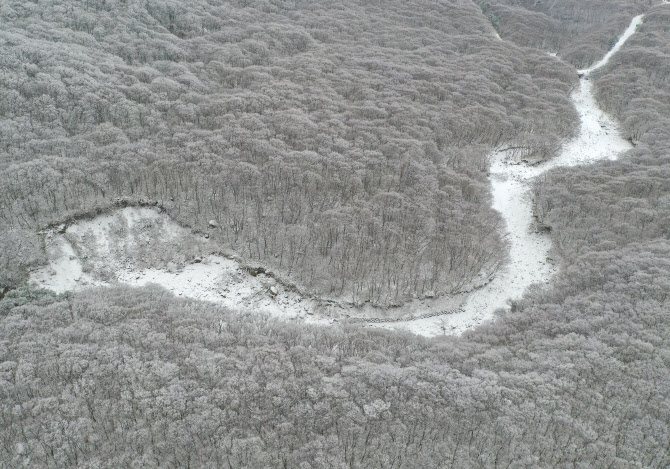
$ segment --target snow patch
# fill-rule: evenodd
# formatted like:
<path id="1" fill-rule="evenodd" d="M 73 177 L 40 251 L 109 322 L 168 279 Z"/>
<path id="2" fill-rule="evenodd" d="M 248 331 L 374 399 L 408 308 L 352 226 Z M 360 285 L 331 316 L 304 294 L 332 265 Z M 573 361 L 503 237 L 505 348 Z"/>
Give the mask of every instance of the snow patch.
<path id="1" fill-rule="evenodd" d="M 209 253 L 213 247 L 207 239 L 195 235 L 155 209 L 127 207 L 111 214 L 99 216 L 92 220 L 82 220 L 70 226 L 62 234 L 55 230 L 46 234 L 45 239 L 48 265 L 35 271 L 29 279 L 33 285 L 50 289 L 59 293 L 91 286 L 108 286 L 118 284 L 137 286 L 157 284 L 180 296 L 212 302 L 227 307 L 271 314 L 286 319 L 300 319 L 310 323 L 328 323 L 333 321 L 324 315 L 312 315 L 317 308 L 314 301 L 304 299 L 297 293 L 281 288 L 274 279 L 263 274 L 252 276 L 237 261 Z"/>
<path id="2" fill-rule="evenodd" d="M 50 235 L 45 241 L 45 247 L 46 253 L 50 261 L 49 265 L 32 273 L 31 277 L 31 281 L 41 287 L 52 290 L 57 293 L 62 293 L 86 286 L 100 285 L 104 283 L 97 281 L 88 274 L 83 271 L 82 264 L 71 243 L 63 236 L 58 236 Z"/>
<path id="3" fill-rule="evenodd" d="M 284 319 L 297 319 L 310 323 L 326 324 L 349 318 L 378 318 L 386 313 L 371 305 L 353 306 L 332 301 L 307 298 L 264 273 L 251 274 L 239 261 L 216 254 L 216 246 L 201 234 L 197 235 L 179 225 L 157 209 L 128 207 L 112 213 L 99 216 L 91 220 L 81 220 L 62 230 L 53 230 L 46 234 L 48 264 L 32 273 L 30 281 L 33 285 L 61 292 L 93 286 L 108 286 L 118 284 L 137 286 L 157 284 L 179 296 L 212 302 L 229 308 L 266 313 Z M 407 317 L 458 309 L 466 295 L 425 300 L 415 300 L 393 310 L 393 315 Z"/>

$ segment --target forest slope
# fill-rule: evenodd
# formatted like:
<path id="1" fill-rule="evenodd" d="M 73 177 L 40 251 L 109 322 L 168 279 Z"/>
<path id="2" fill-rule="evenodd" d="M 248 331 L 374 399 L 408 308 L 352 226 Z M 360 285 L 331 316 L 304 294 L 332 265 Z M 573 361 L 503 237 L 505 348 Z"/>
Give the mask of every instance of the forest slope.
<path id="1" fill-rule="evenodd" d="M 567 97 L 576 79 L 569 67 L 543 54 L 498 41 L 480 9 L 468 0 L 375 3 L 366 1 L 322 2 L 126 1 L 42 2 L 5 2 L 1 8 L 0 137 L 0 218 L 5 239 L 21 237 L 15 230 L 39 228 L 93 208 L 109 206 L 117 195 L 158 201 L 177 219 L 198 229 L 214 218 L 220 226 L 212 239 L 239 255 L 283 272 L 308 291 L 388 305 L 415 297 L 459 291 L 483 271 L 493 272 L 504 256 L 497 215 L 490 208 L 486 175 L 488 150 L 503 143 L 539 159 L 551 156 L 575 127 L 575 114 Z M 40 257 L 26 246 L 29 254 L 11 258 L 7 265 L 25 265 Z M 14 286 L 21 273 L 11 273 L 5 286 Z"/>
<path id="2" fill-rule="evenodd" d="M 623 134 L 638 145 L 616 164 L 601 164 L 574 170 L 557 170 L 539 185 L 536 192 L 538 215 L 548 224 L 559 229 L 554 237 L 554 244 L 565 259 L 574 259 L 590 251 L 615 251 L 631 243 L 653 242 L 670 238 L 670 215 L 668 208 L 670 197 L 670 135 L 666 130 L 670 124 L 670 86 L 667 79 L 670 74 L 667 59 L 670 55 L 668 36 L 670 21 L 670 7 L 660 6 L 649 11 L 638 31 L 610 64 L 595 74 L 596 95 L 603 107 L 620 119 Z M 583 222 L 592 224 L 588 230 L 584 228 Z"/>
<path id="3" fill-rule="evenodd" d="M 0 426 L 0 459 L 10 467 L 29 465 L 44 467 L 280 467 L 310 469 L 334 467 L 461 468 L 467 467 L 556 468 L 578 467 L 661 468 L 670 463 L 669 373 L 667 363 L 670 332 L 667 287 L 647 283 L 647 275 L 670 277 L 670 264 L 659 265 L 656 256 L 670 256 L 670 243 L 657 244 L 642 258 L 634 245 L 614 256 L 593 257 L 578 271 L 563 276 L 555 293 L 524 304 L 522 313 L 501 320 L 464 338 L 430 343 L 409 335 L 368 329 L 325 328 L 271 321 L 262 317 L 223 310 L 209 304 L 175 299 L 171 293 L 157 289 L 102 289 L 59 298 L 46 291 L 13 291 L 0 304 Z"/>
<path id="4" fill-rule="evenodd" d="M 566 0 L 547 1 L 527 0 L 476 0 L 485 14 L 502 37 L 521 45 L 535 47 L 557 53 L 565 60 L 580 68 L 587 67 L 603 56 L 616 42 L 620 33 L 633 17 L 646 11 L 653 5 L 660 3 L 660 0 Z"/>
<path id="5" fill-rule="evenodd" d="M 531 292 L 500 319 L 461 337 L 427 341 L 403 334 L 353 328 L 320 328 L 276 322 L 176 298 L 160 289 L 106 289 L 56 297 L 52 292 L 21 289 L 9 293 L 0 303 L 0 461 L 9 467 L 184 467 L 285 467 L 307 469 L 340 467 L 455 468 L 667 468 L 670 464 L 670 204 L 670 162 L 666 120 L 670 113 L 665 57 L 670 39 L 670 18 L 662 8 L 654 8 L 621 54 L 636 51 L 625 60 L 612 62 L 596 81 L 601 101 L 641 143 L 618 162 L 554 171 L 536 187 L 537 207 L 566 263 L 550 290 Z M 607 91 L 605 84 L 618 86 L 621 102 Z M 631 117 L 638 112 L 653 118 L 649 124 Z"/>

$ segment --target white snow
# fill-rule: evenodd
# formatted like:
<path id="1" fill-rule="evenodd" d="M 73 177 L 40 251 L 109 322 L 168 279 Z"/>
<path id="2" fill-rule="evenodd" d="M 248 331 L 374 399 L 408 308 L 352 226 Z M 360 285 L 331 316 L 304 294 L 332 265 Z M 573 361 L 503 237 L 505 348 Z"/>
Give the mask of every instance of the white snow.
<path id="1" fill-rule="evenodd" d="M 60 292 L 79 289 L 89 285 L 111 285 L 117 283 L 140 286 L 152 283 L 158 284 L 178 295 L 211 302 L 235 309 L 264 312 L 286 319 L 298 319 L 306 322 L 326 324 L 343 317 L 379 317 L 379 311 L 372 307 L 337 305 L 306 298 L 286 288 L 267 275 L 252 276 L 235 260 L 212 254 L 214 246 L 202 236 L 196 236 L 155 209 L 127 207 L 112 214 L 74 223 L 63 235 L 52 230 L 45 239 L 49 264 L 31 275 L 31 283 Z M 616 159 L 618 154 L 630 148 L 630 144 L 621 138 L 612 119 L 601 111 L 594 100 L 589 73 L 605 64 L 635 30 L 642 17 L 638 16 L 603 60 L 585 71 L 578 88 L 571 96 L 582 121 L 579 135 L 564 146 L 559 156 L 538 166 L 514 165 L 510 154 L 496 151 L 492 156 L 490 172 L 494 209 L 500 212 L 506 223 L 510 262 L 498 272 L 492 281 L 471 293 L 428 300 L 415 300 L 394 311 L 394 315 L 403 317 L 461 308 L 459 312 L 436 317 L 392 323 L 370 324 L 379 327 L 408 330 L 421 335 L 458 334 L 492 318 L 496 309 L 508 307 L 509 301 L 520 298 L 531 284 L 547 284 L 556 270 L 547 257 L 551 244 L 550 236 L 533 230 L 530 180 L 552 168 L 585 164 L 604 159 Z M 213 219 L 209 226 L 217 225 Z"/>
<path id="2" fill-rule="evenodd" d="M 310 315 L 316 305 L 311 301 L 302 299 L 300 295 L 289 291 L 282 291 L 271 278 L 263 276 L 254 277 L 242 269 L 237 261 L 219 256 L 212 255 L 206 257 L 202 262 L 188 265 L 176 272 L 170 272 L 162 269 L 152 268 L 140 270 L 129 269 L 120 273 L 117 280 L 122 283 L 135 286 L 141 286 L 149 284 L 157 284 L 171 291 L 176 295 L 207 301 L 237 310 L 265 313 L 285 319 L 301 319 L 310 323 L 325 323 L 332 322 L 323 317 Z"/>
<path id="3" fill-rule="evenodd" d="M 43 268 L 38 270 L 31 275 L 31 281 L 45 288 L 50 289 L 58 293 L 77 289 L 79 287 L 102 284 L 102 282 L 98 282 L 89 275 L 83 272 L 81 261 L 75 252 L 71 243 L 63 236 L 59 236 L 49 235 L 46 240 L 46 254 L 50 260 L 50 264 Z"/>
<path id="4" fill-rule="evenodd" d="M 31 275 L 31 283 L 60 293 L 93 285 L 125 284 L 135 286 L 157 284 L 171 291 L 176 295 L 212 302 L 234 309 L 267 313 L 285 319 L 299 319 L 309 323 L 329 323 L 348 317 L 379 317 L 379 310 L 369 305 L 356 308 L 331 302 L 306 298 L 265 274 L 252 275 L 236 260 L 214 254 L 216 246 L 203 236 L 195 235 L 155 209 L 128 207 L 109 214 L 99 216 L 92 220 L 81 220 L 67 228 L 64 235 L 54 230 L 46 234 L 48 264 Z M 406 316 L 456 309 L 464 299 L 462 295 L 428 300 L 416 300 L 396 309 L 395 314 Z"/>
<path id="5" fill-rule="evenodd" d="M 641 23 L 644 15 L 640 15 L 635 17 L 634 17 L 629 26 L 622 35 L 614 46 L 600 61 L 593 65 L 589 68 L 581 70 L 577 73 L 582 73 L 587 75 L 593 71 L 606 65 L 614 54 L 616 54 L 627 40 L 635 32 L 637 28 Z"/>
<path id="6" fill-rule="evenodd" d="M 160 214 L 156 209 L 127 207 L 112 214 L 99 216 L 92 220 L 82 220 L 68 227 L 64 235 L 52 230 L 45 236 L 48 265 L 35 271 L 30 278 L 31 283 L 60 293 L 92 286 L 106 286 L 117 284 L 141 286 L 153 283 L 172 291 L 175 295 L 207 301 L 235 309 L 267 313 L 286 319 L 300 319 L 310 323 L 328 323 L 333 321 L 327 315 L 314 315 L 314 311 L 320 309 L 316 303 L 282 287 L 272 278 L 262 274 L 253 276 L 236 261 L 225 257 L 209 254 L 210 243 L 207 239 L 194 235 L 187 229 L 180 227 L 165 214 Z M 188 248 L 192 255 L 189 260 L 172 255 L 166 263 L 163 254 L 171 254 L 170 248 L 177 252 Z M 90 272 L 84 272 L 84 265 L 88 266 Z M 140 265 L 148 260 L 151 265 Z"/>
<path id="7" fill-rule="evenodd" d="M 588 78 L 589 73 L 605 64 L 634 32 L 643 16 L 637 16 L 610 52 L 599 62 L 590 68 L 579 72 L 584 74 L 579 87 L 571 96 L 580 117 L 581 125 L 579 135 L 565 145 L 557 157 L 547 162 L 534 166 L 512 163 L 512 158 L 504 152 L 493 153 L 490 171 L 493 199 L 493 208 L 501 213 L 507 225 L 507 238 L 510 243 L 510 261 L 507 266 L 499 271 L 492 282 L 471 294 L 466 301 L 462 312 L 434 318 L 382 325 L 383 327 L 406 329 L 418 334 L 433 336 L 441 333 L 458 334 L 492 318 L 496 309 L 508 307 L 509 301 L 519 299 L 531 284 L 547 284 L 556 270 L 547 258 L 551 244 L 550 237 L 544 233 L 537 233 L 533 230 L 532 215 L 532 202 L 529 192 L 531 179 L 553 168 L 586 164 L 605 159 L 615 160 L 620 153 L 631 148 L 631 144 L 620 136 L 614 120 L 599 108 L 593 95 L 593 84 Z"/>

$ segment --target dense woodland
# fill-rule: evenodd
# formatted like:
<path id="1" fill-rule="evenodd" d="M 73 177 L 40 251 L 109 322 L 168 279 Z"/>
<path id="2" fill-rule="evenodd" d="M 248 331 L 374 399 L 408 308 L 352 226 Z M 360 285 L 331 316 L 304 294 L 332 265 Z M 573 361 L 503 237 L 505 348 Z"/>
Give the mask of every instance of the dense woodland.
<path id="1" fill-rule="evenodd" d="M 414 297 L 458 291 L 481 272 L 493 272 L 503 259 L 499 216 L 489 208 L 486 156 L 493 146 L 515 146 L 520 154 L 540 159 L 551 156 L 577 125 L 568 96 L 577 79 L 572 69 L 545 54 L 499 41 L 482 10 L 469 0 L 403 2 L 344 1 L 340 2 L 119 1 L 43 2 L 4 2 L 1 9 L 0 126 L 0 221 L 5 228 L 38 228 L 91 208 L 109 206 L 116 196 L 160 201 L 177 220 L 202 229 L 211 218 L 220 222 L 215 238 L 229 251 L 277 270 L 308 291 L 388 305 Z"/>
<path id="2" fill-rule="evenodd" d="M 537 212 L 544 223 L 557 228 L 554 234 L 554 245 L 566 260 L 575 259 L 592 251 L 616 251 L 634 242 L 642 244 L 639 250 L 644 251 L 643 243 L 670 239 L 670 134 L 666 131 L 670 126 L 670 47 L 667 42 L 670 29 L 670 8 L 658 7 L 648 12 L 643 23 L 619 54 L 605 69 L 597 73 L 595 79 L 598 99 L 604 108 L 618 118 L 623 135 L 637 146 L 618 161 L 580 168 L 555 170 L 546 178 L 538 182 L 536 194 Z M 583 223 L 590 223 L 588 231 Z"/>
<path id="3" fill-rule="evenodd" d="M 618 41 L 618 36 L 628 25 L 633 17 L 645 12 L 650 6 L 659 4 L 662 0 L 550 0 L 475 0 L 501 36 L 520 45 L 540 48 L 555 53 L 578 68 L 585 68 L 600 59 Z"/>
<path id="4" fill-rule="evenodd" d="M 388 468 L 667 468 L 670 464 L 670 138 L 670 60 L 670 6 L 650 8 L 642 26 L 610 64 L 595 76 L 599 102 L 622 122 L 622 132 L 638 145 L 617 161 L 570 169 L 557 169 L 538 182 L 535 192 L 538 217 L 548 226 L 563 265 L 550 290 L 532 291 L 499 320 L 458 337 L 425 340 L 409 335 L 355 327 L 321 328 L 278 322 L 257 316 L 178 299 L 159 289 L 103 289 L 62 296 L 21 288 L 8 293 L 0 306 L 0 461 L 7 467 L 59 467 Z M 105 201 L 117 188 L 95 193 L 83 169 L 79 186 L 72 172 L 79 163 L 111 167 L 110 146 L 128 167 L 151 172 L 160 161 L 125 158 L 120 148 L 134 149 L 142 141 L 149 156 L 165 142 L 156 136 L 104 146 L 86 143 L 90 133 L 58 140 L 64 154 L 41 158 L 25 141 L 22 153 L 7 144 L 2 157 L 15 161 L 2 172 L 18 203 L 4 204 L 5 223 L 15 228 L 0 238 L 12 251 L 4 255 L 36 262 L 29 228 L 62 214 Z M 31 181 L 42 161 L 62 162 L 62 174 L 74 179 L 66 190 L 82 187 L 80 199 L 56 197 L 51 211 L 48 179 Z M 453 148 L 453 167 L 443 162 L 449 173 L 474 180 L 486 201 L 483 180 L 470 164 L 478 154 L 472 146 L 471 160 Z M 198 201 L 175 192 L 175 213 L 189 214 Z M 166 153 L 177 162 L 189 155 L 165 144 Z M 90 149 L 91 155 L 70 153 L 75 142 Z M 500 58 L 507 46 L 486 43 Z M 181 162 L 185 176 L 198 162 Z M 20 205 L 23 196 L 34 205 L 33 213 Z M 568 18 L 556 22 L 567 30 L 575 27 Z M 604 11 L 611 2 L 591 2 Z M 1 266 L 11 266 L 10 257 L 0 257 Z M 34 121 L 37 133 L 47 128 Z M 21 120 L 5 117 L 3 125 Z M 104 86 L 114 84 L 110 73 Z M 88 66 L 104 67 L 102 60 Z"/>
<path id="5" fill-rule="evenodd" d="M 60 467 L 387 468 L 664 468 L 670 464 L 669 348 L 670 328 L 668 284 L 659 279 L 670 279 L 670 241 L 648 243 L 642 256 L 636 243 L 619 251 L 585 255 L 577 267 L 563 273 L 551 293 L 531 296 L 511 315 L 464 337 L 429 342 L 409 335 L 356 328 L 318 328 L 273 321 L 175 298 L 159 289 L 105 289 L 57 298 L 46 292 L 14 290 L 0 303 L 0 378 L 2 398 L 0 459 L 10 467 Z"/>

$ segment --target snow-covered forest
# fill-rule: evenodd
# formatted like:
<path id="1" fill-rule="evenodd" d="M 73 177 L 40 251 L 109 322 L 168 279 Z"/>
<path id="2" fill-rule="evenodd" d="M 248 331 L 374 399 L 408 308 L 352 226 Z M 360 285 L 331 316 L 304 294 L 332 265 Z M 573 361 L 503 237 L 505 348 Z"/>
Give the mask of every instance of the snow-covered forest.
<path id="1" fill-rule="evenodd" d="M 492 24 L 501 36 L 520 45 L 530 46 L 556 52 L 565 60 L 579 68 L 585 68 L 600 59 L 615 43 L 632 18 L 648 10 L 651 6 L 660 4 L 663 0 L 612 0 L 606 3 L 601 0 L 476 0 Z"/>
<path id="2" fill-rule="evenodd" d="M 38 0 L 2 2 L 0 11 L 0 467 L 445 468 L 665 468 L 670 466 L 670 132 L 670 6 L 655 0 L 389 0 L 295 1 Z M 429 330 L 399 322 L 390 330 L 368 327 L 334 310 L 382 317 L 419 316 L 434 303 L 478 319 L 467 323 L 432 317 Z M 212 298 L 186 274 L 196 268 L 212 273 Z"/>
<path id="3" fill-rule="evenodd" d="M 177 219 L 198 228 L 215 218 L 221 227 L 213 234 L 223 247 L 278 270 L 306 289 L 355 301 L 391 304 L 431 294 L 453 293 L 470 284 L 481 271 L 492 273 L 503 259 L 498 217 L 489 207 L 486 155 L 493 146 L 508 145 L 539 159 L 555 154 L 561 139 L 575 131 L 575 116 L 567 96 L 576 79 L 569 67 L 543 53 L 496 40 L 489 21 L 471 1 L 393 3 L 357 2 L 207 2 L 203 0 L 182 5 L 163 1 L 18 3 L 3 7 L 2 47 L 3 51 L 1 152 L 3 160 L 0 218 L 6 226 L 34 229 L 110 203 L 119 196 L 158 201 Z"/>

